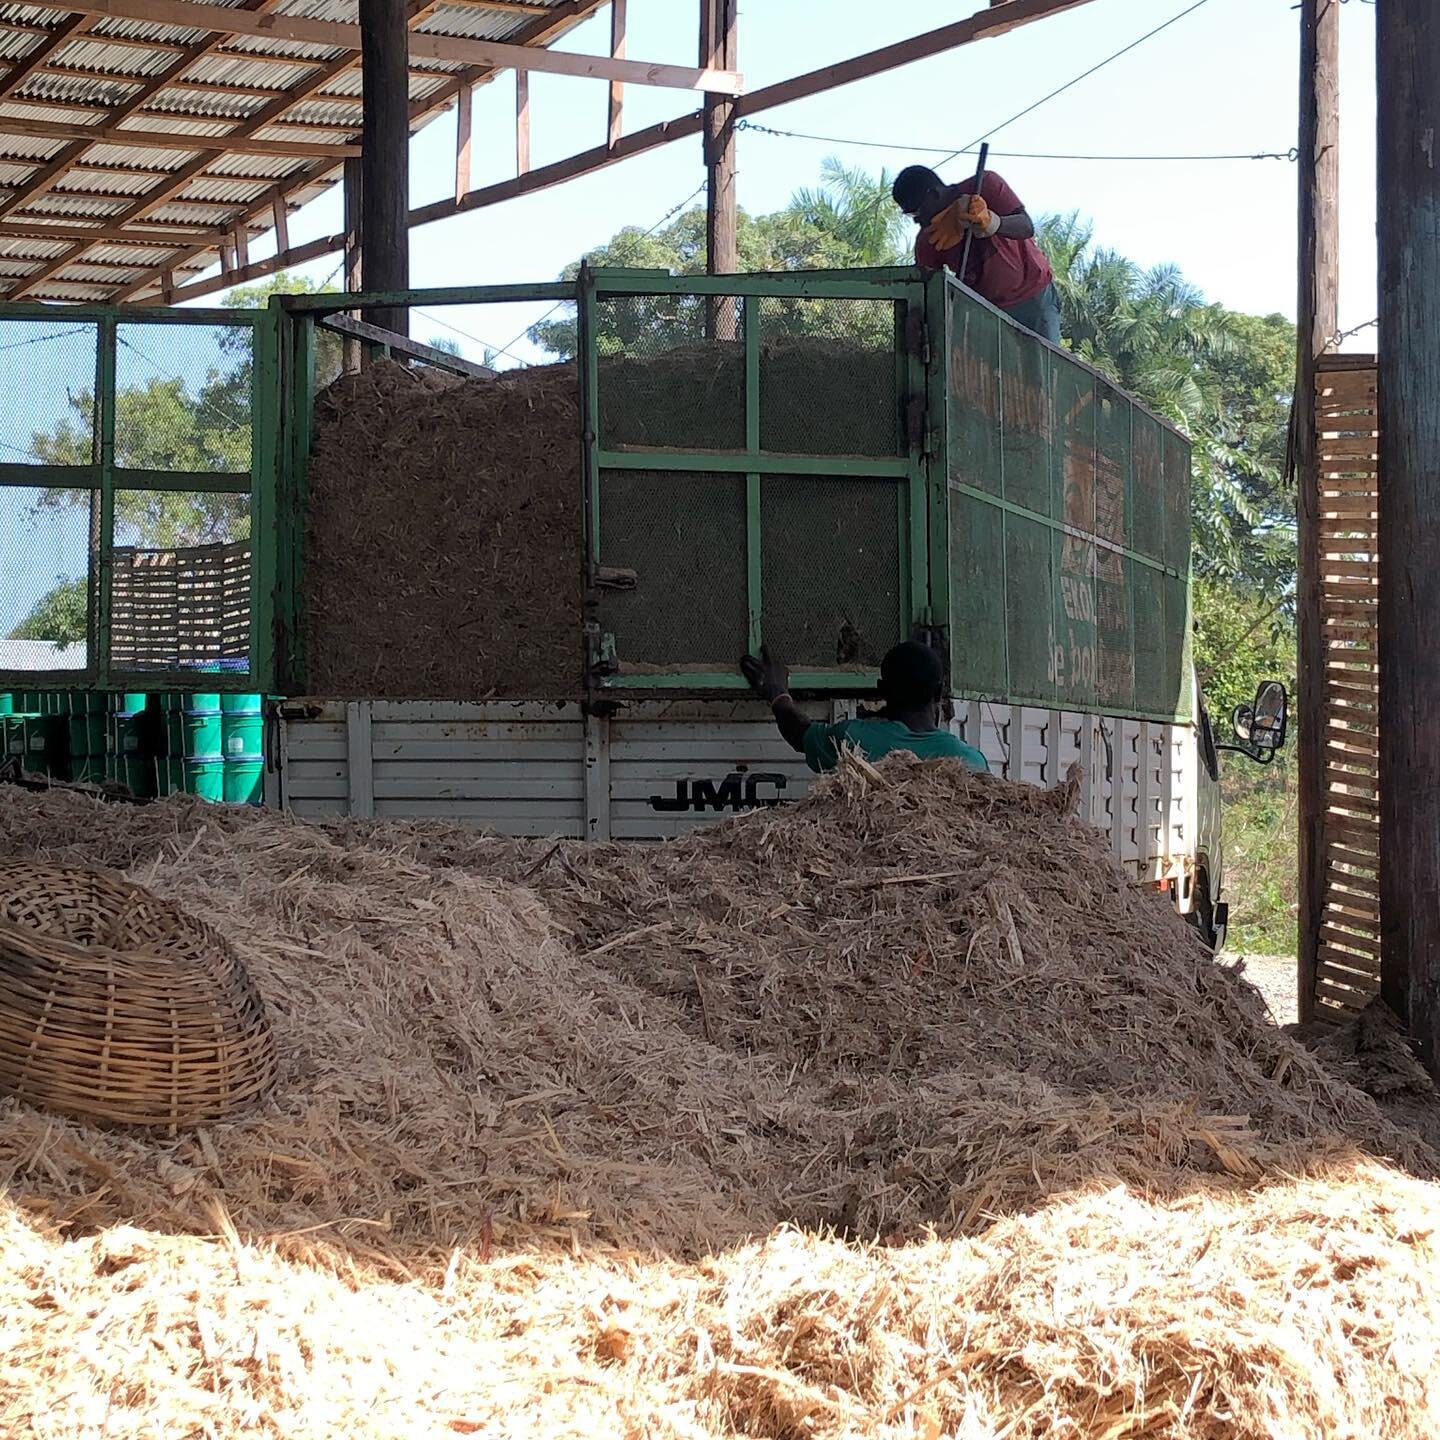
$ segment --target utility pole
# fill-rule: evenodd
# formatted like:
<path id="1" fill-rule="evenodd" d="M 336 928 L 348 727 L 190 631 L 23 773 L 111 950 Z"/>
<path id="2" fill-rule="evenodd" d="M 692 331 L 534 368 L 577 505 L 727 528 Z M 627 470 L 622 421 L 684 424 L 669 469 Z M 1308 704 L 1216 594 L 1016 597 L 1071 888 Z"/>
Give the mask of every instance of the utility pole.
<path id="1" fill-rule="evenodd" d="M 1402 1015 L 1431 1074 L 1440 1073 L 1440 652 L 1436 652 L 1440 611 L 1440 227 L 1440 13 L 1433 0 L 1386 0 L 1375 8 L 1378 37 L 1378 109 L 1379 395 L 1380 873 L 1383 999 Z"/>
<path id="2" fill-rule="evenodd" d="M 1339 171 L 1339 0 L 1302 0 L 1300 69 L 1297 354 L 1295 405 L 1298 570 L 1299 919 L 1298 989 L 1300 1020 L 1307 1023 L 1315 1018 L 1316 973 L 1324 899 L 1325 735 L 1325 659 L 1322 626 L 1321 538 L 1316 410 L 1316 359 L 1328 349 L 1338 329 Z"/>
<path id="3" fill-rule="evenodd" d="M 409 289 L 408 207 L 408 157 L 409 121 L 407 9 L 405 0 L 360 0 L 359 19 L 361 33 L 363 108 L 362 133 L 361 234 L 366 288 L 371 291 L 397 291 Z M 386 307 L 368 311 L 364 318 L 371 323 L 402 334 L 408 334 L 408 310 L 398 307 Z"/>

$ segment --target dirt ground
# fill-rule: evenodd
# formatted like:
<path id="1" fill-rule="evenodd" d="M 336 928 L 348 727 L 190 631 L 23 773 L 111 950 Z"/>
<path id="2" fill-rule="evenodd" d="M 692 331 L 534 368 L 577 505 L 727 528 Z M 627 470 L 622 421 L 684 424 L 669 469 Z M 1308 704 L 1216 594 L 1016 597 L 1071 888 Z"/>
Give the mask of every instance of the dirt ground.
<path id="1" fill-rule="evenodd" d="M 1221 958 L 1226 964 L 1243 960 L 1245 977 L 1262 992 L 1276 1024 L 1281 1026 L 1296 1023 L 1298 1019 L 1297 978 L 1297 963 L 1295 955 L 1275 956 L 1257 955 L 1226 951 Z"/>

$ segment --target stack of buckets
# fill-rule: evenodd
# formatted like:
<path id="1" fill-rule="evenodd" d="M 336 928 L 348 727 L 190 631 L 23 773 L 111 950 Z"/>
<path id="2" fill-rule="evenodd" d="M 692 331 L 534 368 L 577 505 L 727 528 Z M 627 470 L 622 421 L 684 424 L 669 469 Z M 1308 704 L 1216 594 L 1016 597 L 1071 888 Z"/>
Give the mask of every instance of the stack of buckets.
<path id="1" fill-rule="evenodd" d="M 237 804 L 260 804 L 264 796 L 264 726 L 263 697 L 257 694 L 196 692 L 187 696 L 183 716 L 183 789 L 206 799 Z"/>
<path id="2" fill-rule="evenodd" d="M 0 759 L 16 757 L 27 771 L 66 781 L 96 783 L 108 779 L 125 785 L 134 794 L 145 798 L 187 792 L 212 801 L 257 805 L 264 802 L 264 698 L 257 694 L 106 693 L 79 690 L 47 692 L 0 692 Z"/>
<path id="3" fill-rule="evenodd" d="M 91 782 L 104 778 L 107 745 L 106 702 L 104 695 L 81 691 L 47 691 L 43 692 L 0 692 L 0 758 L 16 757 L 28 772 L 50 775 L 59 780 Z"/>

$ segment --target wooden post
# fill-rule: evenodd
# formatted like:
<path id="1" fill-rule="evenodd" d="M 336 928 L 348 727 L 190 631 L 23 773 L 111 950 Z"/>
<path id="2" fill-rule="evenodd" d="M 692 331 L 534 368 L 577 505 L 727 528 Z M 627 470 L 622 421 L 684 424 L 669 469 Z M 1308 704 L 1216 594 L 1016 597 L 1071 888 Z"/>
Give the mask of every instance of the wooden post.
<path id="1" fill-rule="evenodd" d="M 624 84 L 619 81 L 612 81 L 609 85 L 607 143 L 612 148 L 623 135 L 623 106 Z M 626 12 L 627 0 L 611 0 L 611 58 L 624 59 L 626 50 Z"/>
<path id="2" fill-rule="evenodd" d="M 409 288 L 408 217 L 408 152 L 409 132 L 407 7 L 404 0 L 359 0 L 363 86 L 361 226 L 365 256 L 365 284 L 371 291 L 401 291 Z M 408 310 L 402 307 L 378 307 L 367 312 L 364 319 L 385 329 L 408 335 Z"/>
<path id="3" fill-rule="evenodd" d="M 457 132 L 455 178 L 455 196 L 458 201 L 471 189 L 472 177 L 473 85 L 467 82 L 460 85 L 457 98 Z"/>
<path id="4" fill-rule="evenodd" d="M 343 287 L 347 293 L 362 291 L 364 284 L 361 202 L 363 184 L 361 162 L 358 157 L 345 161 L 343 175 L 344 222 Z M 357 339 L 345 338 L 342 342 L 342 365 L 346 373 L 358 373 L 364 362 L 364 346 Z"/>
<path id="5" fill-rule="evenodd" d="M 1299 936 L 1298 991 L 1300 1020 L 1306 1023 L 1314 1019 L 1316 971 L 1324 895 L 1324 652 L 1321 612 L 1320 541 L 1316 409 L 1316 357 L 1325 352 L 1338 328 L 1338 278 L 1339 0 L 1302 0 L 1300 72 L 1297 357 L 1294 422 L 1297 495 L 1298 587 Z"/>
<path id="6" fill-rule="evenodd" d="M 518 175 L 526 175 L 530 169 L 530 111 L 528 73 L 524 71 L 515 71 L 516 95 L 516 167 Z"/>
<path id="7" fill-rule="evenodd" d="M 1440 621 L 1440 352 L 1440 155 L 1440 15 L 1432 0 L 1386 0 L 1376 7 L 1378 42 L 1378 162 L 1379 342 L 1379 676 L 1380 874 L 1383 998 L 1402 1015 L 1428 1069 L 1440 1075 L 1440 665 L 1436 628 Z"/>
<path id="8" fill-rule="evenodd" d="M 732 274 L 738 272 L 738 251 L 734 99 L 708 92 L 704 101 L 704 149 L 707 172 L 707 267 L 710 274 Z M 736 64 L 737 50 L 736 20 L 738 0 L 701 0 L 701 66 L 728 68 Z M 717 338 L 735 340 L 737 327 L 734 301 L 728 297 L 712 307 L 708 329 Z"/>
<path id="9" fill-rule="evenodd" d="M 290 248 L 288 228 L 288 214 L 287 201 L 283 195 L 276 195 L 272 203 L 272 213 L 276 252 L 277 256 L 283 256 Z"/>

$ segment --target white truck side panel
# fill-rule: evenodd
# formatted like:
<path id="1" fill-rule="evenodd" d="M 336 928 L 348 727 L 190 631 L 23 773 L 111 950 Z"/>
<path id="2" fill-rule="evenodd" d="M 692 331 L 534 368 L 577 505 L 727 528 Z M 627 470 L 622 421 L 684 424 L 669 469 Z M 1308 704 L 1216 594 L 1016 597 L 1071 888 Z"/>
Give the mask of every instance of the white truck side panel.
<path id="1" fill-rule="evenodd" d="M 780 739 L 764 706 L 745 702 L 651 702 L 625 707 L 612 718 L 586 718 L 576 704 L 295 701 L 281 707 L 278 803 L 302 816 L 353 815 L 440 819 L 514 835 L 558 835 L 596 839 L 655 839 L 679 836 L 719 817 L 802 795 L 813 779 L 801 758 Z M 1197 805 L 1194 731 L 1189 727 L 979 702 L 960 702 L 953 729 L 985 754 L 994 773 L 1041 786 L 1060 785 L 1074 762 L 1084 770 L 1081 814 L 1108 836 L 1114 856 L 1140 879 L 1183 878 L 1194 849 Z M 831 719 L 854 713 L 853 701 L 830 706 Z"/>

